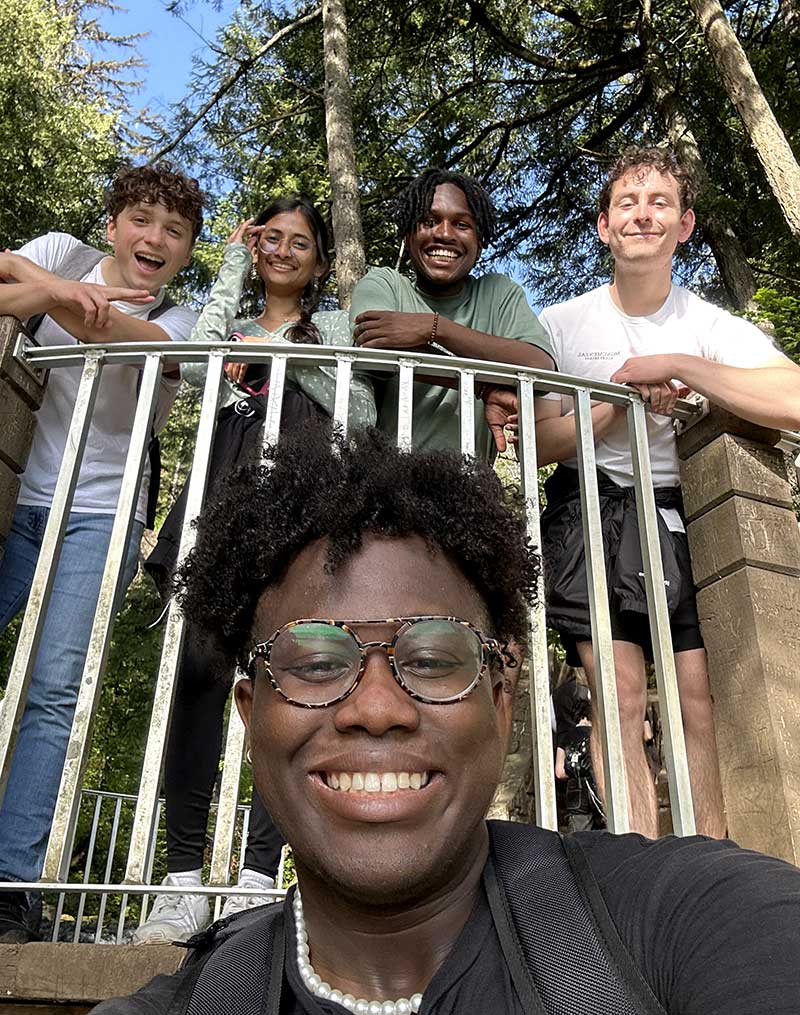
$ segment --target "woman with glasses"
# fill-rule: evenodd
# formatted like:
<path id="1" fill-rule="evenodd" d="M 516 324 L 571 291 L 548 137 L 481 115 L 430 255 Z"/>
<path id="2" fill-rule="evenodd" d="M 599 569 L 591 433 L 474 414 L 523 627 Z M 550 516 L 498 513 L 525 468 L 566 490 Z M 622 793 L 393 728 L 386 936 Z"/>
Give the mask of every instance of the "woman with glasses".
<path id="1" fill-rule="evenodd" d="M 240 223 L 228 238 L 219 274 L 190 341 L 261 343 L 284 342 L 338 346 L 352 345 L 346 311 L 317 309 L 330 268 L 328 233 L 322 216 L 310 202 L 300 197 L 278 197 L 256 217 Z M 164 779 L 167 840 L 167 886 L 191 888 L 201 884 L 208 816 L 221 753 L 224 710 L 234 675 L 229 664 L 219 659 L 189 625 L 177 680 L 177 688 L 166 758 Z M 269 363 L 248 364 L 226 363 L 226 392 L 210 456 L 209 492 L 221 489 L 234 466 L 259 457 L 269 384 Z M 288 364 L 280 430 L 291 429 L 310 416 L 329 417 L 334 412 L 335 367 Z M 187 939 L 210 923 L 208 900 L 202 895 L 161 894 L 157 897 L 149 918 L 136 933 L 135 943 L 159 943 Z M 254 792 L 247 847 L 237 883 L 247 889 L 273 889 L 283 840 Z M 161 530 L 158 544 L 145 565 L 161 589 L 168 591 L 177 558 L 186 497 L 185 487 Z M 370 381 L 353 373 L 350 389 L 349 427 L 372 425 L 377 417 Z M 251 271 L 259 282 L 264 296 L 257 316 L 238 317 L 246 282 Z M 227 899 L 222 916 L 265 902 L 264 897 L 232 895 Z M 188 364 L 182 371 L 191 383 L 202 383 L 205 367 Z"/>

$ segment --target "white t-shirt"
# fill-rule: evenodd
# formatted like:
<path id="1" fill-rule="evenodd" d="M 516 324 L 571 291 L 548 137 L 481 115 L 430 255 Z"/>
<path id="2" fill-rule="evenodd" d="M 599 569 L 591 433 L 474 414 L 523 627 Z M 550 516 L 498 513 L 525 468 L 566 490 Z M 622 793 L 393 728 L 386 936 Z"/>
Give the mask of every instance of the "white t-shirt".
<path id="1" fill-rule="evenodd" d="M 102 369 L 96 401 L 71 511 L 80 513 L 115 514 L 136 405 L 139 369 L 130 365 L 106 365 Z M 36 429 L 26 468 L 21 480 L 18 504 L 49 507 L 52 501 L 83 369 L 76 366 L 51 369 L 42 405 L 38 411 Z M 54 272 L 66 253 L 81 241 L 65 233 L 48 233 L 24 245 L 18 252 L 45 269 Z M 154 322 L 172 341 L 186 341 L 198 315 L 189 309 L 177 307 L 167 311 Z M 36 331 L 36 340 L 43 346 L 75 345 L 77 340 L 47 316 Z M 155 424 L 156 430 L 163 426 L 180 383 L 178 379 L 162 378 Z M 137 520 L 145 521 L 149 481 L 149 465 L 146 461 L 136 512 Z M 155 304 L 139 305 L 116 302 L 114 306 L 123 312 L 145 320 Z M 99 263 L 81 281 L 104 285 L 104 281 Z M 163 298 L 163 288 L 157 297 L 156 306 Z"/>
<path id="2" fill-rule="evenodd" d="M 607 382 L 629 357 L 670 352 L 700 356 L 718 363 L 739 367 L 760 367 L 780 356 L 779 351 L 756 326 L 701 299 L 684 288 L 673 285 L 665 303 L 655 314 L 642 317 L 630 317 L 616 307 L 605 284 L 581 296 L 545 309 L 539 319 L 550 334 L 560 372 Z M 653 482 L 655 487 L 679 485 L 679 470 L 674 429 L 671 418 L 647 413 L 647 423 Z M 634 485 L 627 420 L 622 416 L 596 445 L 596 465 L 620 486 Z M 561 400 L 561 416 L 574 413 L 573 400 L 570 396 L 547 395 Z M 563 463 L 577 468 L 576 458 Z"/>

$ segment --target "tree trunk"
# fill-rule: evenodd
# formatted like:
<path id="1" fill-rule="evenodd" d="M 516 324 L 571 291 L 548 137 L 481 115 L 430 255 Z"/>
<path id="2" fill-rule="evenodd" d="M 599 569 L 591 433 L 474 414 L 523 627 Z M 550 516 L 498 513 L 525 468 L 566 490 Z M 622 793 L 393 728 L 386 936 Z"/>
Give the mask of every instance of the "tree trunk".
<path id="1" fill-rule="evenodd" d="M 347 25 L 344 0 L 323 0 L 323 36 L 325 79 L 325 104 L 328 159 L 332 199 L 332 221 L 336 253 L 336 270 L 340 307 L 348 308 L 353 287 L 365 272 L 365 258 L 352 121 L 352 105 L 347 46 Z"/>
<path id="2" fill-rule="evenodd" d="M 757 287 L 740 242 L 730 225 L 722 220 L 713 209 L 713 197 L 717 189 L 710 179 L 691 128 L 676 97 L 671 78 L 652 34 L 648 30 L 646 40 L 645 67 L 656 105 L 666 123 L 670 144 L 684 165 L 691 171 L 700 189 L 710 197 L 709 211 L 702 216 L 700 223 L 715 260 L 729 298 L 738 310 L 754 310 L 753 295 Z"/>
<path id="3" fill-rule="evenodd" d="M 657 46 L 657 42 L 649 24 L 649 18 L 645 18 L 642 28 L 642 40 L 645 45 L 645 67 L 656 105 L 665 121 L 671 145 L 683 163 L 693 174 L 700 190 L 712 197 L 717 187 L 711 182 L 694 135 L 676 96 L 671 77 Z M 716 262 L 727 293 L 735 306 L 741 310 L 753 309 L 752 297 L 757 287 L 740 242 L 731 228 L 713 210 L 703 215 L 700 222 Z"/>
<path id="4" fill-rule="evenodd" d="M 688 0 L 697 16 L 708 46 L 726 89 L 742 120 L 791 231 L 796 238 L 800 238 L 800 167 L 759 85 L 743 49 L 730 25 L 718 0 Z"/>

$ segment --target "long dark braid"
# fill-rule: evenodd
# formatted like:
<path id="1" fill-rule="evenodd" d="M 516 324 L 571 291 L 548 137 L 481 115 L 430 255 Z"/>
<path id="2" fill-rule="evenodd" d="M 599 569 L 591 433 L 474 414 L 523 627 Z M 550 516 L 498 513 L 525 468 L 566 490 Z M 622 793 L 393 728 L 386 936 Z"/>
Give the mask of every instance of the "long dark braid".
<path id="1" fill-rule="evenodd" d="M 494 237 L 496 217 L 495 208 L 487 191 L 472 178 L 467 175 L 438 168 L 431 168 L 416 178 L 396 197 L 393 208 L 393 217 L 399 238 L 404 241 L 430 213 L 435 190 L 441 184 L 452 184 L 462 190 L 474 218 L 481 248 L 488 246 Z"/>
<path id="2" fill-rule="evenodd" d="M 292 343 L 322 344 L 321 334 L 311 319 L 318 306 L 325 283 L 330 272 L 329 237 L 325 221 L 311 201 L 301 196 L 275 198 L 255 219 L 254 225 L 263 225 L 275 216 L 284 213 L 298 211 L 303 215 L 315 239 L 318 259 L 326 265 L 325 270 L 319 278 L 315 277 L 308 282 L 300 297 L 301 318 L 291 326 L 285 334 Z"/>

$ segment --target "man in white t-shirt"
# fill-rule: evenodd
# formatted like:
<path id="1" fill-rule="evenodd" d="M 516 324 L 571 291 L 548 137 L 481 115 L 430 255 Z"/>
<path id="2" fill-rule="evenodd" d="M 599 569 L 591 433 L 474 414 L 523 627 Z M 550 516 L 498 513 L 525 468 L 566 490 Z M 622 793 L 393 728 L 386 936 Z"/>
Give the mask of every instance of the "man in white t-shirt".
<path id="1" fill-rule="evenodd" d="M 35 881 L 40 875 L 119 495 L 137 399 L 140 367 L 110 364 L 103 368 L 83 459 L 62 544 L 51 597 L 0 813 L 0 881 Z M 192 248 L 202 226 L 202 197 L 197 182 L 164 163 L 121 170 L 107 194 L 107 238 L 115 253 L 103 256 L 65 233 L 49 233 L 28 243 L 17 252 L 0 254 L 0 277 L 9 284 L 0 284 L 0 314 L 28 320 L 43 314 L 35 335 L 41 345 L 187 340 L 197 316 L 167 299 L 164 287 L 191 258 Z M 51 370 L 10 532 L 0 564 L 0 631 L 26 604 L 56 485 L 81 376 L 80 366 Z M 0 892 L 0 942 L 26 941 L 36 934 L 29 900 L 24 892 Z M 148 500 L 149 473 L 145 468 L 126 558 L 122 594 L 135 574 Z M 154 429 L 164 424 L 181 379 L 175 366 L 162 375 Z M 67 278 L 75 264 L 87 265 L 79 282 Z"/>
<path id="2" fill-rule="evenodd" d="M 681 507 L 675 437 L 670 415 L 679 394 L 691 389 L 738 415 L 769 427 L 796 428 L 800 423 L 800 368 L 783 356 L 757 328 L 671 283 L 672 259 L 677 245 L 688 240 L 694 228 L 695 184 L 672 153 L 663 148 L 629 150 L 614 164 L 601 192 L 597 232 L 616 262 L 613 281 L 579 297 L 546 309 L 540 318 L 551 337 L 557 362 L 563 373 L 635 385 L 649 402 L 648 433 L 666 574 L 673 641 L 698 832 L 719 837 L 726 833 L 705 652 L 700 634 Z M 592 409 L 611 606 L 613 644 L 632 828 L 653 838 L 657 833 L 656 797 L 641 737 L 646 701 L 645 661 L 651 650 L 633 493 L 633 474 L 625 410 L 602 402 Z M 540 464 L 562 463 L 548 483 L 548 505 L 543 518 L 543 549 L 547 571 L 548 623 L 560 632 L 571 663 L 584 666 L 594 691 L 595 680 L 577 484 L 575 430 L 571 399 L 555 395 L 537 400 L 536 430 Z M 593 756 L 599 772 L 598 715 L 594 724 Z"/>

